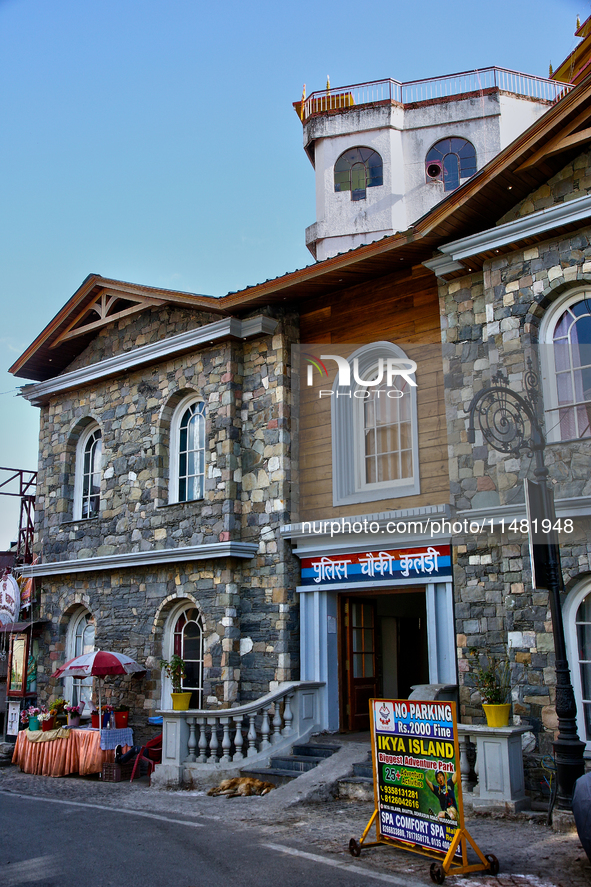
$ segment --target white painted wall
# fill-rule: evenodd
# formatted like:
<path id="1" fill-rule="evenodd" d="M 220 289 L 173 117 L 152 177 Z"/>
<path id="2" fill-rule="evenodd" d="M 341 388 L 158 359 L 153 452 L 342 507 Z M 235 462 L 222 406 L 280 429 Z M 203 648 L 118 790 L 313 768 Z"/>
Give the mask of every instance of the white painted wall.
<path id="1" fill-rule="evenodd" d="M 319 261 L 408 228 L 445 196 L 443 183 L 427 182 L 425 176 L 425 157 L 429 149 L 442 138 L 456 136 L 470 140 L 476 148 L 478 170 L 482 167 L 548 109 L 548 104 L 509 94 L 497 92 L 487 95 L 406 106 L 363 107 L 311 119 L 304 127 L 304 144 L 314 163 L 316 187 L 316 222 L 306 229 L 306 243 Z M 384 185 L 367 189 L 366 200 L 351 201 L 351 192 L 334 192 L 334 164 L 343 151 L 356 146 L 366 146 L 380 153 L 384 166 Z"/>

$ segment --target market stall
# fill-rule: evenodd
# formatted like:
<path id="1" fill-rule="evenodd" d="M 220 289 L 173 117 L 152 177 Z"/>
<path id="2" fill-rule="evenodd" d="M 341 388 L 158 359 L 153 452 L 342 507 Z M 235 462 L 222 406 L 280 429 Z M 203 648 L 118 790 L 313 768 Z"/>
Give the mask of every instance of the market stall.
<path id="1" fill-rule="evenodd" d="M 21 730 L 18 735 L 12 760 L 24 772 L 39 775 L 59 777 L 71 774 L 88 775 L 101 772 L 103 763 L 110 763 L 114 761 L 114 749 L 119 743 L 126 750 L 133 745 L 133 731 L 129 729 L 100 731 L 92 728 L 58 728 L 47 731 L 37 731 Z"/>

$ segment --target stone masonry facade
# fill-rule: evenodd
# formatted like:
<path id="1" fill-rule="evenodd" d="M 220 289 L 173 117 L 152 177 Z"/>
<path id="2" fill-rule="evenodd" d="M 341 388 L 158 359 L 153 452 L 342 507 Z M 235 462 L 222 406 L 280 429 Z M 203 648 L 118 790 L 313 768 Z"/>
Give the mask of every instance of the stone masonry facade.
<path id="1" fill-rule="evenodd" d="M 523 478 L 533 478 L 533 459 L 526 454 L 516 458 L 489 449 L 479 433 L 474 446 L 467 441 L 467 409 L 474 394 L 493 382 L 494 373 L 502 369 L 515 391 L 523 391 L 528 357 L 539 375 L 543 368 L 538 361 L 540 322 L 557 297 L 591 283 L 591 229 L 585 228 L 486 261 L 482 271 L 439 285 L 450 459 L 451 500 L 458 516 L 469 516 L 471 511 L 486 520 L 487 508 L 511 508 L 524 501 Z M 456 623 L 462 721 L 470 722 L 482 716 L 468 655 L 471 648 L 510 658 L 514 718 L 530 724 L 537 738 L 537 754 L 549 754 L 556 727 L 554 647 L 547 592 L 532 590 L 527 533 L 493 531 L 457 537 L 454 552 L 454 578 L 456 601 Z M 548 444 L 545 455 L 556 499 L 591 496 L 591 439 Z M 577 197 L 591 190 L 591 152 L 585 152 L 500 221 L 505 222 Z M 578 579 L 591 571 L 591 516 L 576 518 L 573 533 L 561 533 L 561 560 L 566 594 Z"/>
<path id="2" fill-rule="evenodd" d="M 259 697 L 280 682 L 299 676 L 299 643 L 295 593 L 297 564 L 279 531 L 290 512 L 290 349 L 299 332 L 296 318 L 278 312 L 276 332 L 243 341 L 226 340 L 53 397 L 41 409 L 39 476 L 36 519 L 36 551 L 43 563 L 113 556 L 113 567 L 90 572 L 70 572 L 43 579 L 40 597 L 41 617 L 47 620 L 39 663 L 40 699 L 60 694 L 50 675 L 64 659 L 67 628 L 72 612 L 83 606 L 96 618 L 96 648 L 119 650 L 148 665 L 147 676 L 107 682 L 107 691 L 132 706 L 131 724 L 138 726 L 161 705 L 160 668 L 163 629 L 169 609 L 184 600 L 198 607 L 204 626 L 204 705 L 225 707 Z M 206 474 L 203 500 L 168 505 L 170 429 L 175 406 L 193 391 L 206 403 Z M 68 370 L 96 363 L 101 359 L 219 319 L 214 314 L 166 307 L 144 311 L 104 328 Z M 73 520 L 76 443 L 90 421 L 99 423 L 103 445 L 100 515 L 86 520 Z M 125 568 L 117 567 L 116 555 L 159 551 L 224 542 L 256 543 L 254 558 L 218 557 L 203 560 Z"/>

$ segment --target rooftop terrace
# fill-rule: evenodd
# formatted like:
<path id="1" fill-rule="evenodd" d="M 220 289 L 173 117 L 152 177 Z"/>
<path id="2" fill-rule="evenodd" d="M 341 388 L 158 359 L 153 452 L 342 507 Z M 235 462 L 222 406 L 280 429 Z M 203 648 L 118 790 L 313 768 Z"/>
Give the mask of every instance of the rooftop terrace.
<path id="1" fill-rule="evenodd" d="M 314 116 L 345 111 L 354 107 L 389 104 L 407 105 L 435 102 L 471 94 L 499 91 L 541 102 L 553 103 L 571 89 L 571 85 L 496 67 L 491 67 L 440 77 L 404 82 L 388 79 L 317 91 L 312 93 L 302 101 L 294 102 L 294 108 L 304 123 Z"/>

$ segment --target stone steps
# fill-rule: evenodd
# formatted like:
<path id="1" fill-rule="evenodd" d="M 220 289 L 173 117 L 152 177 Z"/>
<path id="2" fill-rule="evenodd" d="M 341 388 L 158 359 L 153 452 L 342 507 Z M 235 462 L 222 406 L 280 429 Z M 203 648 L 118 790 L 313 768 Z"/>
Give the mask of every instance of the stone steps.
<path id="1" fill-rule="evenodd" d="M 374 800 L 373 766 L 371 759 L 371 753 L 368 753 L 367 760 L 353 765 L 353 775 L 339 781 L 338 786 L 338 798 L 345 800 Z"/>
<path id="2" fill-rule="evenodd" d="M 301 774 L 312 769 L 340 748 L 336 745 L 325 745 L 310 743 L 293 745 L 291 754 L 271 757 L 269 768 L 251 768 L 245 767 L 241 769 L 241 775 L 256 778 L 267 782 L 271 782 L 278 786 L 286 784 Z"/>

